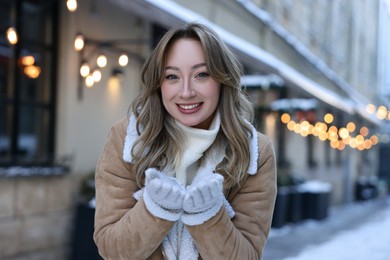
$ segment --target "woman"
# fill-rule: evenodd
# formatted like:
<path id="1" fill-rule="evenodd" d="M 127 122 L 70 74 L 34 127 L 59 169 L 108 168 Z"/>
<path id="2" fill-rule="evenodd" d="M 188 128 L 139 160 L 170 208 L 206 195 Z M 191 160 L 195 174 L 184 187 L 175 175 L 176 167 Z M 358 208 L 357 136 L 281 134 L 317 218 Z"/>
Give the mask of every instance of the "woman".
<path id="1" fill-rule="evenodd" d="M 250 123 L 252 119 L 252 108 L 240 89 L 240 66 L 235 57 L 215 32 L 201 24 L 190 24 L 169 31 L 165 34 L 145 64 L 142 73 L 142 92 L 132 105 L 130 115 L 113 126 L 96 169 L 96 207 L 94 239 L 102 256 L 107 259 L 260 259 L 269 233 L 276 193 L 275 177 L 276 173 L 274 150 L 269 139 L 256 131 Z"/>

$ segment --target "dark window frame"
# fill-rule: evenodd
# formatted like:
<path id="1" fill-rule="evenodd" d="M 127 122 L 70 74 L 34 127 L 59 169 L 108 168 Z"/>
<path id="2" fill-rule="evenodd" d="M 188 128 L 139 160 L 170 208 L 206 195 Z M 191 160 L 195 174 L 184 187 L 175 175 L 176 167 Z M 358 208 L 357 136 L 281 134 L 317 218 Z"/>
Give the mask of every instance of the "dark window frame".
<path id="1" fill-rule="evenodd" d="M 1 33 L 0 46 L 11 51 L 9 58 L 8 69 L 5 75 L 6 87 L 5 93 L 0 93 L 0 108 L 4 109 L 3 122 L 6 126 L 0 131 L 9 145 L 3 147 L 4 151 L 0 153 L 0 176 L 57 175 L 66 171 L 64 167 L 58 165 L 55 154 L 55 137 L 57 90 L 57 81 L 59 22 L 59 1 L 31 0 L 13 0 L 9 10 L 12 21 L 8 24 L 0 24 Z M 23 74 L 23 69 L 19 61 L 21 56 L 26 53 L 35 51 L 41 60 L 41 74 L 38 79 L 30 79 Z M 35 148 L 28 156 L 22 155 L 21 146 L 22 134 L 27 131 L 31 131 L 29 133 L 36 142 Z M 6 42 L 4 34 L 10 25 L 14 26 L 18 33 L 19 39 L 18 43 L 12 46 Z M 26 130 L 29 122 L 33 122 L 32 130 Z M 39 15 L 38 19 L 33 22 L 30 18 L 35 15 Z M 30 96 L 25 94 L 26 90 L 33 92 Z M 34 34 L 26 31 L 31 29 L 35 29 Z M 32 118 L 27 117 L 32 114 Z M 0 22 L 5 23 L 4 19 Z"/>

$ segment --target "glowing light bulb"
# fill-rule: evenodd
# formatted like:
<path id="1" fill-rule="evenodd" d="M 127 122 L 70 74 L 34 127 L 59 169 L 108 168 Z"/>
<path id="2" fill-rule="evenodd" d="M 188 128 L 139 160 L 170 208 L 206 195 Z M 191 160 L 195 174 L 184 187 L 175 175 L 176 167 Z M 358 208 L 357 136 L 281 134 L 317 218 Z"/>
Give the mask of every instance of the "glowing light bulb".
<path id="1" fill-rule="evenodd" d="M 76 11 L 77 9 L 78 3 L 77 5 L 77 0 L 67 0 L 66 4 L 69 11 L 72 12 Z"/>
<path id="2" fill-rule="evenodd" d="M 356 126 L 353 122 L 349 122 L 346 127 L 350 133 L 354 132 L 356 127 Z"/>
<path id="3" fill-rule="evenodd" d="M 286 113 L 282 114 L 281 118 L 281 122 L 284 122 L 282 123 L 287 124 L 291 119 L 290 115 Z"/>
<path id="4" fill-rule="evenodd" d="M 18 41 L 18 36 L 15 28 L 13 27 L 9 27 L 6 33 L 7 39 L 8 40 L 10 44 L 15 45 Z"/>
<path id="5" fill-rule="evenodd" d="M 77 34 L 75 38 L 74 45 L 74 49 L 77 51 L 81 51 L 84 47 L 85 41 L 84 43 L 84 38 L 82 34 Z"/>
<path id="6" fill-rule="evenodd" d="M 329 124 L 333 122 L 334 118 L 332 114 L 328 113 L 324 116 L 324 121 Z"/>
<path id="7" fill-rule="evenodd" d="M 23 56 L 21 59 L 21 64 L 24 66 L 30 66 L 34 64 L 35 62 L 35 58 L 33 56 L 29 55 L 30 56 Z"/>
<path id="8" fill-rule="evenodd" d="M 118 60 L 119 65 L 123 67 L 125 67 L 128 63 L 129 59 L 127 55 L 128 54 L 122 53 L 124 54 L 121 54 Z"/>
<path id="9" fill-rule="evenodd" d="M 102 77 L 101 72 L 97 69 L 95 69 L 92 74 L 94 81 L 94 82 L 98 82 L 100 81 Z"/>
<path id="10" fill-rule="evenodd" d="M 94 84 L 95 83 L 94 79 L 92 75 L 88 75 L 85 80 L 85 83 L 88 88 L 91 88 Z"/>
<path id="11" fill-rule="evenodd" d="M 103 54 L 102 54 L 98 56 L 97 61 L 97 65 L 101 68 L 102 68 L 106 67 L 107 63 L 107 59 L 105 55 Z"/>
<path id="12" fill-rule="evenodd" d="M 90 72 L 90 68 L 88 64 L 87 63 L 83 63 L 80 69 L 80 72 L 81 76 L 86 77 L 88 76 Z"/>
<path id="13" fill-rule="evenodd" d="M 379 106 L 376 112 L 376 114 L 377 118 L 382 120 L 386 118 L 387 116 L 387 112 L 388 114 L 387 108 L 384 106 Z"/>
<path id="14" fill-rule="evenodd" d="M 40 67 L 32 65 L 28 66 L 26 66 L 23 71 L 24 71 L 25 74 L 30 78 L 34 79 L 38 78 L 41 72 L 41 71 Z"/>

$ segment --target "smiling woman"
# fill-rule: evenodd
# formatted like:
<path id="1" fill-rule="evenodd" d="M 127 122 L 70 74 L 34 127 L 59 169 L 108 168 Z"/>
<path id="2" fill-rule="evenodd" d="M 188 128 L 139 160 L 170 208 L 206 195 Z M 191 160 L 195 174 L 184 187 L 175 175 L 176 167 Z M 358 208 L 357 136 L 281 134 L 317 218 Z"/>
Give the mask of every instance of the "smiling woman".
<path id="1" fill-rule="evenodd" d="M 186 126 L 194 127 L 204 129 L 208 129 L 214 117 L 219 100 L 220 92 L 220 83 L 216 82 L 208 73 L 203 51 L 202 47 L 199 41 L 188 39 L 181 39 L 173 43 L 168 50 L 167 55 L 167 62 L 164 79 L 161 86 L 162 100 L 165 108 L 170 115 L 179 122 Z"/>
<path id="2" fill-rule="evenodd" d="M 168 31 L 158 44 L 145 64 L 142 73 L 142 92 L 132 105 L 130 114 L 112 127 L 107 142 L 96 169 L 96 209 L 94 238 L 102 257 L 110 259 L 126 258 L 139 259 L 229 259 L 234 255 L 238 259 L 260 259 L 269 233 L 276 194 L 276 171 L 274 150 L 269 139 L 256 131 L 252 124 L 252 106 L 241 91 L 240 83 L 241 67 L 232 53 L 215 32 L 200 24 L 190 24 Z"/>

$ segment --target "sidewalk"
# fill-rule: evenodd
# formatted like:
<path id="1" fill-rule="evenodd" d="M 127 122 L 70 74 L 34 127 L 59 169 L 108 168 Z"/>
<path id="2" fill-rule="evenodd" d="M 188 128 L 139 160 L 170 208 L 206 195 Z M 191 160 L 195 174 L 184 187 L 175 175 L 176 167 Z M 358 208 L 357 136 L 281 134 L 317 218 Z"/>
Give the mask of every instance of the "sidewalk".
<path id="1" fill-rule="evenodd" d="M 360 241 L 346 241 L 345 238 L 350 234 L 356 235 L 355 237 L 363 241 L 375 239 L 379 240 L 390 239 L 390 200 L 388 199 L 379 199 L 361 202 L 354 202 L 350 204 L 331 208 L 327 219 L 321 221 L 307 220 L 296 224 L 292 224 L 279 228 L 272 228 L 270 234 L 263 256 L 263 260 L 292 260 L 323 259 L 341 260 L 348 259 L 358 259 L 354 257 L 346 258 L 335 258 L 326 254 L 336 250 L 338 255 L 341 256 L 340 248 L 344 248 L 350 252 L 356 248 L 348 248 L 355 244 L 359 244 Z M 386 229 L 386 233 L 389 234 L 386 238 L 378 236 L 368 237 L 369 230 L 373 230 L 382 224 L 380 221 L 385 221 L 389 224 L 389 228 Z M 371 254 L 369 260 L 383 260 L 380 256 L 373 258 L 373 253 L 368 250 L 374 250 L 367 247 L 362 249 Z M 388 255 L 390 255 L 389 240 L 385 244 L 388 249 Z M 372 224 L 373 223 L 377 226 L 364 229 L 362 228 Z M 358 238 L 357 236 L 356 230 L 360 230 Z M 343 235 L 344 239 L 340 239 Z M 375 241 L 370 244 L 375 244 Z"/>

